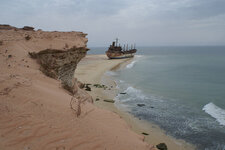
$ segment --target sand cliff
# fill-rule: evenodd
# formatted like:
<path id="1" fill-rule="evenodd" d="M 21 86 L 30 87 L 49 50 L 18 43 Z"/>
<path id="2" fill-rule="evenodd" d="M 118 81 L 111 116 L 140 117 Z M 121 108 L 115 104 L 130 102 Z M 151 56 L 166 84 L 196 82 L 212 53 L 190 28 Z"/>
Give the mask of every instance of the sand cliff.
<path id="1" fill-rule="evenodd" d="M 78 87 L 77 80 L 73 75 L 78 62 L 86 55 L 87 48 L 86 47 L 87 39 L 85 34 L 81 32 L 46 32 L 41 30 L 35 31 L 31 28 L 27 27 L 21 29 L 9 26 L 0 26 L 0 106 L 0 149 L 9 150 L 19 149 L 24 150 L 36 149 L 34 150 L 45 149 L 63 150 L 70 149 L 82 149 L 80 150 L 90 149 L 149 149 L 149 145 L 143 142 L 143 137 L 132 132 L 127 124 L 115 114 L 111 112 L 97 108 L 92 103 L 92 98 L 84 91 Z"/>

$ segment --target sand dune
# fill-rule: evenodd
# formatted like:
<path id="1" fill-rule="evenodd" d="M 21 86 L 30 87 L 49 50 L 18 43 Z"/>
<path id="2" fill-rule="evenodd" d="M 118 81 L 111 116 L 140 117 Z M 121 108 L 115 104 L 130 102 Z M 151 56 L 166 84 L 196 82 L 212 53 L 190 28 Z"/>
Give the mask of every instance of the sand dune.
<path id="1" fill-rule="evenodd" d="M 91 103 L 85 101 L 81 103 L 81 115 L 77 117 L 70 104 L 72 96 L 69 92 L 62 88 L 60 81 L 46 76 L 39 70 L 39 64 L 33 59 L 29 57 L 28 52 L 38 52 L 47 48 L 65 49 L 75 46 L 79 47 L 86 46 L 87 39 L 85 38 L 85 34 L 78 32 L 55 32 L 12 30 L 0 30 L 0 41 L 4 41 L 0 48 L 0 115 L 0 149 L 3 150 L 52 150 L 85 150 L 103 149 L 112 150 L 119 149 L 124 150 L 128 149 L 141 150 L 148 149 L 151 147 L 143 141 L 143 136 L 138 135 L 130 130 L 129 126 L 117 115 L 109 111 L 103 110 L 98 108 Z M 28 41 L 24 38 L 27 34 L 32 38 Z M 95 70 L 101 72 L 102 70 Z"/>

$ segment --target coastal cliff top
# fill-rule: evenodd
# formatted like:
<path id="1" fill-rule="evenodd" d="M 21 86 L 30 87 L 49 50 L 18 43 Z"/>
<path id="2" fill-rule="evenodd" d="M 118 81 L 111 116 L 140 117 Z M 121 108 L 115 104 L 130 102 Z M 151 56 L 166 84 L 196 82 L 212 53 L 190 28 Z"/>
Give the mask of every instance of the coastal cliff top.
<path id="1" fill-rule="evenodd" d="M 41 50 L 48 49 L 68 49 L 74 47 L 74 46 L 79 47 L 86 47 L 86 44 L 88 40 L 85 35 L 88 35 L 82 32 L 76 32 L 74 31 L 68 32 L 48 31 L 36 30 L 35 31 L 33 27 L 25 26 L 22 28 L 18 28 L 8 25 L 0 25 L 0 43 L 1 47 L 13 45 L 19 43 L 25 46 L 25 47 L 29 47 L 29 51 L 33 52 L 37 52 Z"/>
<path id="2" fill-rule="evenodd" d="M 85 150 L 94 149 L 140 149 L 145 150 L 149 149 L 149 145 L 143 141 L 143 136 L 138 135 L 130 130 L 128 125 L 117 115 L 109 111 L 103 110 L 96 107 L 86 99 L 91 99 L 89 95 L 83 90 L 78 87 L 77 81 L 74 77 L 74 71 L 78 63 L 86 54 L 87 49 L 86 46 L 87 41 L 86 34 L 79 32 L 48 32 L 39 30 L 35 31 L 31 28 L 26 28 L 27 30 L 6 26 L 1 26 L 0 33 L 0 115 L 0 149 L 8 150 L 21 149 L 30 149 L 35 150 L 44 149 L 81 149 Z M 29 52 L 37 58 L 35 59 L 31 58 Z M 70 88 L 67 92 L 64 85 Z M 72 88 L 74 96 L 69 92 Z"/>

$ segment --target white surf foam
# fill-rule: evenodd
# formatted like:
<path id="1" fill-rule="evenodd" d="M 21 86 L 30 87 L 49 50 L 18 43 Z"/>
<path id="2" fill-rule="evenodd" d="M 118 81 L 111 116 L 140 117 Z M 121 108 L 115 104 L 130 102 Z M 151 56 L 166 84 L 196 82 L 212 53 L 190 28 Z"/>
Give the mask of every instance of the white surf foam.
<path id="1" fill-rule="evenodd" d="M 123 92 L 127 93 L 130 97 L 132 97 L 136 99 L 136 98 L 141 99 L 146 99 L 147 98 L 142 92 L 142 91 L 135 88 L 131 86 L 130 86 Z"/>
<path id="2" fill-rule="evenodd" d="M 137 61 L 132 61 L 131 63 L 126 66 L 127 69 L 128 67 L 128 69 L 132 68 Z"/>
<path id="3" fill-rule="evenodd" d="M 220 123 L 218 124 L 225 126 L 225 110 L 215 105 L 215 104 L 211 102 L 207 104 L 203 107 L 202 111 L 203 110 L 214 118 Z"/>

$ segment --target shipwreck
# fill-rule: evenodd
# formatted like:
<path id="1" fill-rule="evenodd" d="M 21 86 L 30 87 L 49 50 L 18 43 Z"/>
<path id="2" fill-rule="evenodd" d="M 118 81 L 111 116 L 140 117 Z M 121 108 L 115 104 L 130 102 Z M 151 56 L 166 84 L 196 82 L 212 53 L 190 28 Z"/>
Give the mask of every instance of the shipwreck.
<path id="1" fill-rule="evenodd" d="M 127 46 L 124 45 L 123 48 L 119 45 L 121 44 L 118 44 L 118 40 L 117 38 L 115 42 L 114 40 L 106 52 L 107 57 L 110 59 L 114 59 L 129 58 L 134 57 L 134 55 L 137 51 L 135 47 L 135 44 L 130 46 L 130 49 L 127 44 Z"/>

